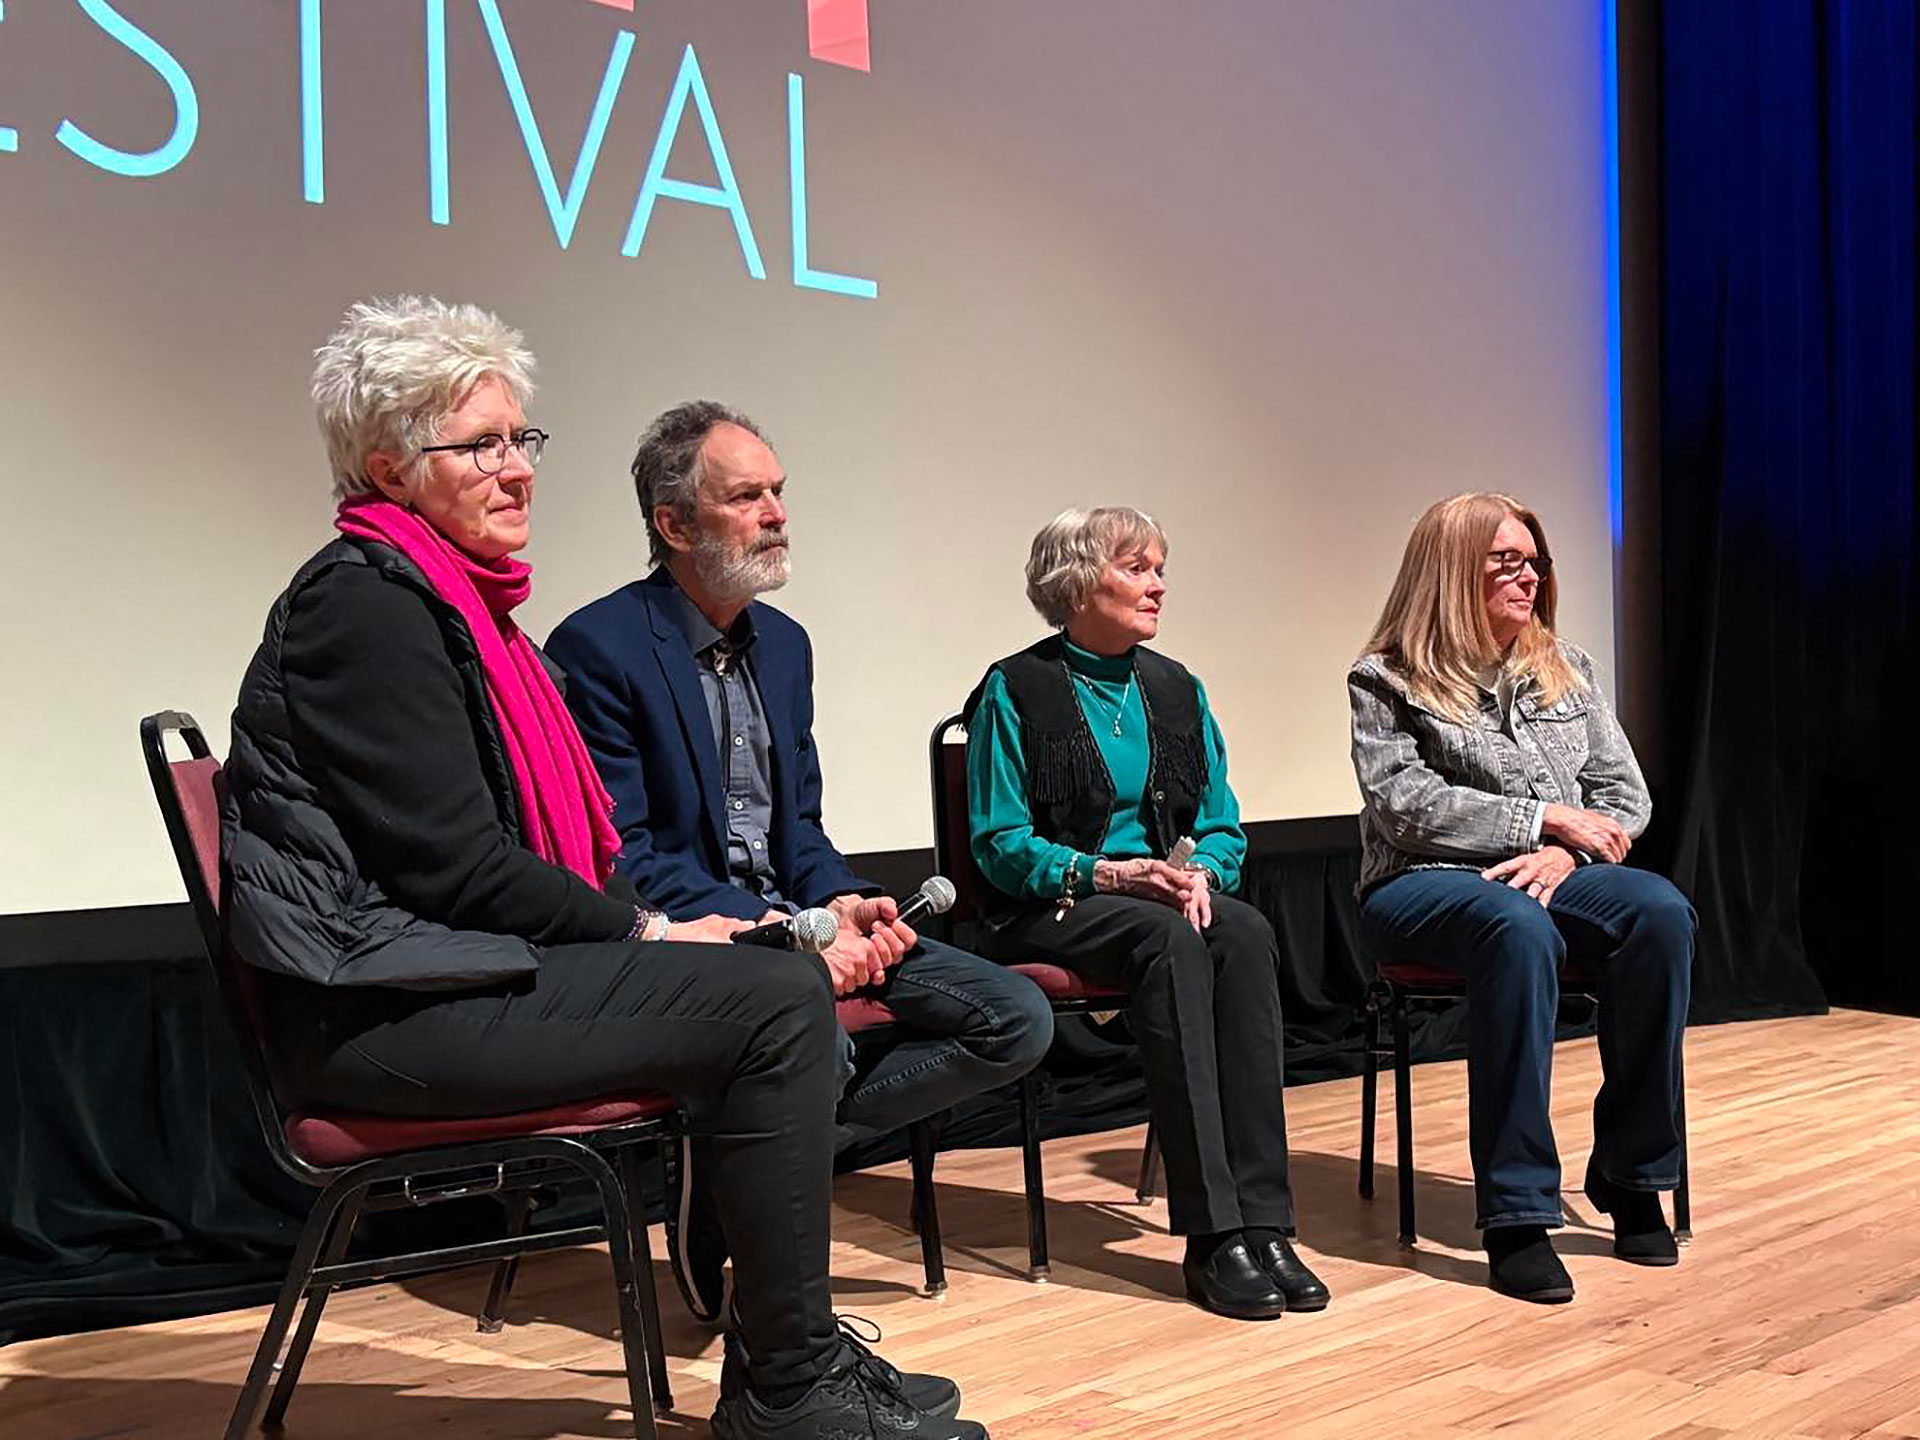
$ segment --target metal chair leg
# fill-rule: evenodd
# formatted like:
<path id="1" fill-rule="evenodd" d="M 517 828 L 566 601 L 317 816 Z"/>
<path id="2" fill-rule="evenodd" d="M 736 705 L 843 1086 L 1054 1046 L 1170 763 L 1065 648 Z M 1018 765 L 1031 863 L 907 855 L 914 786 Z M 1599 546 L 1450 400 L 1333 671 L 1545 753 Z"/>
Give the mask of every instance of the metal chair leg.
<path id="1" fill-rule="evenodd" d="M 497 1262 L 484 1306 L 476 1324 L 479 1334 L 497 1334 L 502 1328 L 504 1307 L 517 1274 L 519 1256 L 513 1256 Z M 505 1233 L 508 1238 L 518 1238 L 525 1233 L 527 1222 L 534 1205 L 531 1191 L 520 1191 L 509 1198 Z"/>
<path id="2" fill-rule="evenodd" d="M 1359 1160 L 1358 1191 L 1360 1197 L 1371 1200 L 1374 1196 L 1374 1164 L 1376 1132 L 1378 1074 L 1378 1054 L 1380 1042 L 1380 1021 L 1377 990 L 1370 990 L 1366 1003 L 1366 1024 L 1363 1054 L 1362 1099 L 1362 1121 Z"/>
<path id="3" fill-rule="evenodd" d="M 644 1329 L 653 1408 L 656 1412 L 671 1411 L 673 1400 L 665 1351 L 641 1179 L 640 1145 L 636 1143 L 622 1146 L 618 1151 L 620 1177 L 626 1208 L 622 1221 L 628 1228 L 633 1240 L 639 1308 Z"/>
<path id="4" fill-rule="evenodd" d="M 1679 1175 L 1674 1198 L 1674 1225 L 1676 1240 L 1681 1243 L 1689 1243 L 1692 1239 L 1687 1119 L 1683 1060 L 1677 1060 L 1676 1067 L 1677 1104 L 1676 1115 L 1680 1140 Z"/>
<path id="5" fill-rule="evenodd" d="M 1028 1278 L 1035 1283 L 1046 1283 L 1050 1278 L 1043 1177 L 1041 1163 L 1038 1112 L 1039 1105 L 1038 1086 L 1032 1071 L 1021 1078 L 1019 1091 L 1021 1116 L 1025 1198 L 1027 1207 L 1029 1258 Z"/>
<path id="6" fill-rule="evenodd" d="M 576 1153 L 564 1161 L 594 1182 L 599 1193 L 615 1283 L 623 1351 L 636 1440 L 659 1440 L 649 1389 L 647 1341 L 638 1303 L 632 1224 L 621 1183 L 602 1156 L 584 1145 L 573 1144 Z"/>
<path id="7" fill-rule="evenodd" d="M 1150 1204 L 1156 1198 L 1161 1159 L 1155 1122 L 1150 1117 L 1143 1146 L 1139 1178 L 1136 1188 L 1136 1200 L 1142 1206 Z"/>
<path id="8" fill-rule="evenodd" d="M 323 1242 L 332 1234 L 335 1218 L 348 1199 L 363 1193 L 367 1181 L 355 1179 L 353 1170 L 323 1189 L 305 1226 L 226 1429 L 225 1440 L 245 1440 L 264 1400 L 297 1306 L 320 1257 Z"/>
<path id="9" fill-rule="evenodd" d="M 933 1129 L 929 1120 L 922 1118 L 907 1127 L 910 1142 L 914 1214 L 921 1242 L 926 1297 L 936 1297 L 948 1290 L 933 1175 L 935 1152 Z"/>
<path id="10" fill-rule="evenodd" d="M 1400 1223 L 1399 1244 L 1410 1249 L 1416 1242 L 1416 1224 L 1414 1186 L 1410 1042 L 1407 1007 L 1404 996 L 1395 993 L 1391 997 L 1396 1091 L 1395 1095 Z"/>
<path id="11" fill-rule="evenodd" d="M 285 1356 L 279 1366 L 279 1376 L 261 1422 L 263 1429 L 275 1429 L 281 1426 L 292 1397 L 323 1310 L 333 1287 L 325 1284 L 316 1284 L 310 1288 L 302 1315 Z M 336 1214 L 318 1263 L 322 1267 L 338 1263 L 345 1257 L 364 1199 L 364 1190 L 346 1197 Z"/>

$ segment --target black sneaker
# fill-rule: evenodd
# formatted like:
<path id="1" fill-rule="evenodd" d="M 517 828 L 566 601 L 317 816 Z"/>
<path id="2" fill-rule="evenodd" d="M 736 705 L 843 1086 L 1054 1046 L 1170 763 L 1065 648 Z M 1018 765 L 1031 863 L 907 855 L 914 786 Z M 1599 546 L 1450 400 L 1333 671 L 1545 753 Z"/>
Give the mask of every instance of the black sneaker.
<path id="1" fill-rule="evenodd" d="M 691 1138 L 683 1134 L 662 1148 L 665 1194 L 665 1231 L 670 1266 L 676 1285 L 691 1315 L 703 1324 L 718 1325 L 726 1305 L 724 1266 L 729 1251 L 712 1199 L 693 1167 Z"/>
<path id="2" fill-rule="evenodd" d="M 958 1414 L 961 1400 L 959 1388 L 951 1379 L 934 1374 L 901 1372 L 868 1348 L 869 1343 L 853 1329 L 848 1316 L 837 1319 L 841 1337 L 860 1357 L 857 1363 L 868 1367 L 874 1379 L 906 1401 L 910 1406 L 940 1420 L 950 1420 Z M 724 1402 L 745 1393 L 748 1356 L 744 1344 L 732 1327 L 725 1334 L 723 1365 L 720 1378 L 720 1398 Z M 876 1325 L 872 1343 L 881 1337 Z"/>
<path id="3" fill-rule="evenodd" d="M 857 1440 L 988 1440 L 987 1430 L 976 1422 L 937 1416 L 915 1408 L 878 1376 L 864 1347 L 844 1340 L 831 1365 L 812 1386 L 788 1406 L 771 1406 L 745 1387 L 731 1396 L 723 1395 L 710 1421 L 714 1440 Z"/>

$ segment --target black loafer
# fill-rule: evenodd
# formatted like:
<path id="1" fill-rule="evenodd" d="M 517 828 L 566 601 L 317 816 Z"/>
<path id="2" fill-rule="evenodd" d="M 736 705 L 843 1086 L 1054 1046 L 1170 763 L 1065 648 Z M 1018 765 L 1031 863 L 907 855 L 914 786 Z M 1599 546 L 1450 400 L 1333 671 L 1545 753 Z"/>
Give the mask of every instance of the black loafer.
<path id="1" fill-rule="evenodd" d="M 1330 1291 L 1298 1256 L 1286 1236 L 1277 1230 L 1252 1229 L 1245 1233 L 1254 1258 L 1284 1295 L 1289 1311 L 1311 1312 L 1325 1309 L 1330 1299 Z"/>
<path id="2" fill-rule="evenodd" d="M 1218 1245 L 1206 1260 L 1183 1260 L 1182 1271 L 1188 1298 L 1203 1309 L 1234 1319 L 1263 1320 L 1280 1317 L 1288 1307 L 1287 1296 L 1255 1258 L 1244 1239 L 1237 1235 Z"/>
<path id="3" fill-rule="evenodd" d="M 690 1314 L 703 1324 L 718 1326 L 724 1313 L 726 1301 L 724 1267 L 729 1249 L 710 1195 L 693 1169 L 691 1139 L 683 1135 L 662 1147 L 665 1188 L 665 1234 L 671 1272 Z"/>
<path id="4" fill-rule="evenodd" d="M 1622 1187 L 1609 1180 L 1589 1163 L 1583 1187 L 1590 1204 L 1613 1218 L 1615 1235 L 1613 1247 L 1615 1255 L 1632 1263 L 1652 1266 L 1673 1266 L 1680 1261 L 1677 1240 L 1666 1220 L 1658 1193 Z"/>
<path id="5" fill-rule="evenodd" d="M 1543 1226 L 1514 1226 L 1483 1231 L 1483 1241 L 1488 1255 L 1490 1287 L 1498 1293 L 1529 1302 L 1543 1304 L 1566 1303 L 1573 1298 L 1574 1290 L 1571 1278 L 1554 1250 Z"/>

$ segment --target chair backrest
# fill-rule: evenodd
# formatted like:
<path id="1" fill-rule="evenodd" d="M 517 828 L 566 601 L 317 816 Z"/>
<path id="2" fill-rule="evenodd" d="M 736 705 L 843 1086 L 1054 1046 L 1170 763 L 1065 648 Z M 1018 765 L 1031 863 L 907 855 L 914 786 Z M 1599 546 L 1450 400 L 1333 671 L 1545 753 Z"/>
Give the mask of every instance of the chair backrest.
<path id="1" fill-rule="evenodd" d="M 929 743 L 930 776 L 934 835 L 935 870 L 951 879 L 956 891 L 956 903 L 949 913 L 949 921 L 977 920 L 987 914 L 994 892 L 973 859 L 966 795 L 966 730 L 961 714 L 946 715 L 934 728 Z"/>
<path id="2" fill-rule="evenodd" d="M 220 947 L 219 788 L 222 782 L 222 763 L 213 755 L 192 716 L 169 710 L 141 720 L 141 734 L 148 770 L 206 951 L 213 955 Z M 177 733 L 188 748 L 190 758 L 174 761 L 167 756 L 166 738 Z"/>
<path id="3" fill-rule="evenodd" d="M 241 1056 L 257 1118 L 272 1153 L 282 1166 L 303 1180 L 312 1181 L 319 1172 L 296 1157 L 287 1146 L 282 1113 L 274 1096 L 256 1022 L 257 1011 L 249 969 L 228 948 L 220 915 L 223 891 L 220 849 L 220 807 L 225 785 L 222 763 L 213 755 L 196 721 L 186 712 L 164 711 L 141 719 L 140 734 L 148 773 L 201 934 L 203 947 Z M 189 758 L 171 759 L 168 752 L 168 738 L 177 735 L 185 745 Z"/>

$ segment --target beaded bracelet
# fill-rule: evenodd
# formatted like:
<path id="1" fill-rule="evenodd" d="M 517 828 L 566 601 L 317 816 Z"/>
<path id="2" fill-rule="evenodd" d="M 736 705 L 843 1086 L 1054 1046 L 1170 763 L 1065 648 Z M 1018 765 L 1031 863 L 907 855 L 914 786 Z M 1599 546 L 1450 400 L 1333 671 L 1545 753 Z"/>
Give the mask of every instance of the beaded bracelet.
<path id="1" fill-rule="evenodd" d="M 664 912 L 644 909 L 636 906 L 633 925 L 625 938 L 629 941 L 657 941 L 665 938 L 669 923 L 668 917 Z"/>

